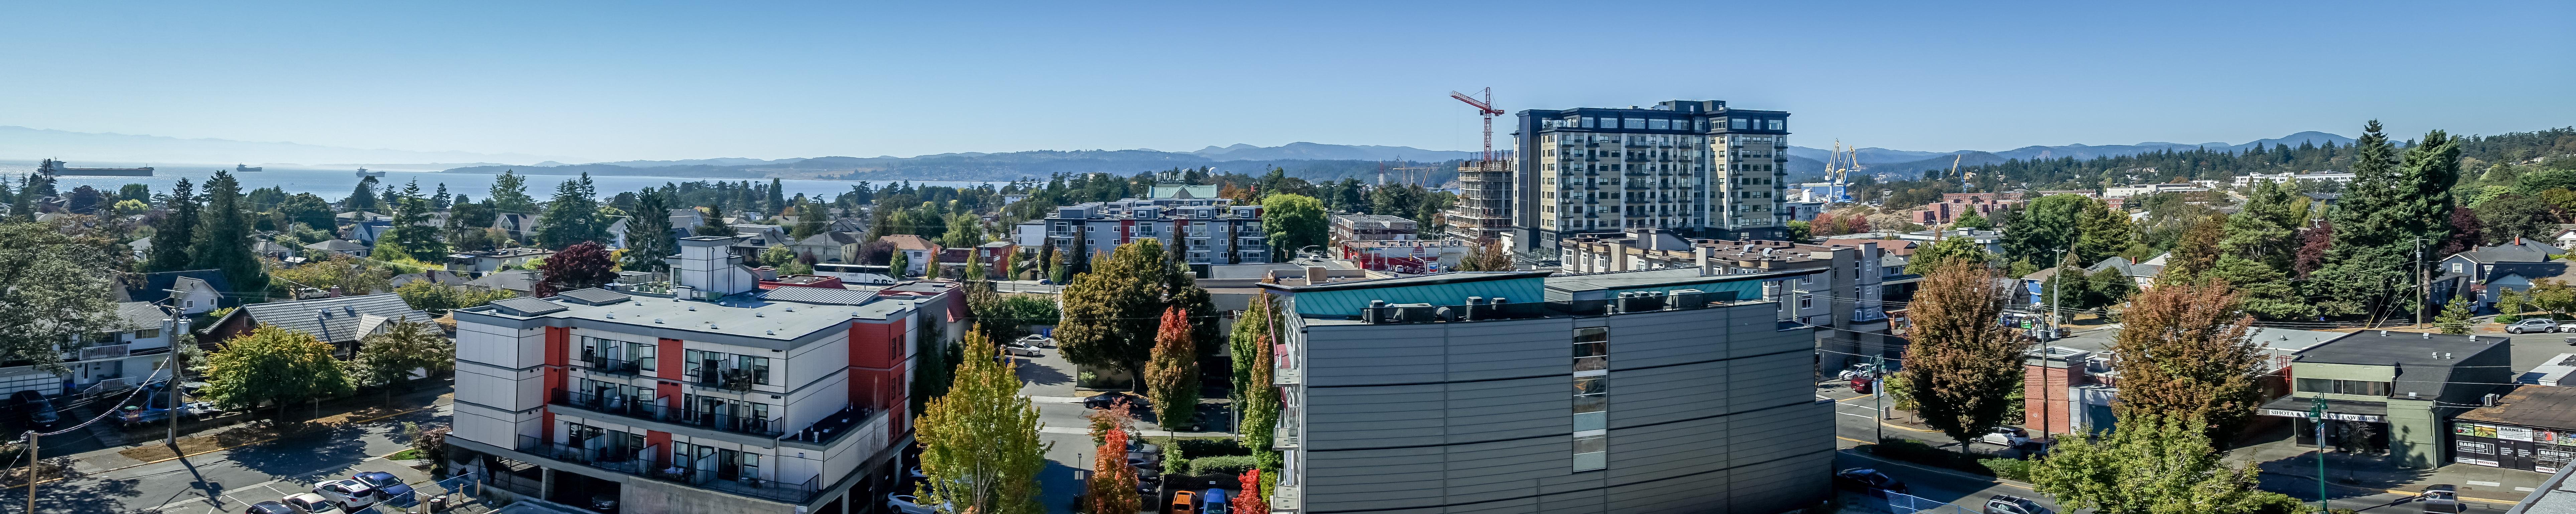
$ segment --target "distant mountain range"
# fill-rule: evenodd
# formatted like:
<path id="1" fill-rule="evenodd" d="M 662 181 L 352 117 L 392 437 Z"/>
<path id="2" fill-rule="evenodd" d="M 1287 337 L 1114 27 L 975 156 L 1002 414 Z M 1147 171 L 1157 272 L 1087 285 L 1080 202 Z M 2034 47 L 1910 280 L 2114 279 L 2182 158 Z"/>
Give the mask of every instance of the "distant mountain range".
<path id="1" fill-rule="evenodd" d="M 141 163 L 364 165 L 371 168 L 438 170 L 467 173 L 590 174 L 752 179 L 776 177 L 869 180 L 1008 180 L 1068 173 L 1102 172 L 1124 174 L 1179 167 L 1211 167 L 1254 175 L 1275 166 L 1310 180 L 1372 179 L 1381 162 L 1404 161 L 1432 169 L 1429 182 L 1438 184 L 1455 175 L 1443 163 L 1476 158 L 1478 152 L 1433 150 L 1399 146 L 1349 145 L 1298 142 L 1269 147 L 1240 144 L 1173 153 L 1154 149 L 943 153 L 910 157 L 719 158 L 657 161 L 643 160 L 565 164 L 575 159 L 558 156 L 349 148 L 282 142 L 262 142 L 77 132 L 0 125 L 0 159 L 54 158 L 78 161 Z M 1998 163 L 2013 159 L 2089 158 L 2200 148 L 2238 152 L 2256 145 L 2319 143 L 2350 144 L 2354 139 L 2330 133 L 2309 131 L 2239 144 L 2145 142 L 2126 145 L 2089 145 L 2031 146 L 1999 151 L 1964 150 L 1941 152 L 1864 148 L 1857 150 L 1862 169 L 1903 172 L 1949 167 L 1954 159 L 1962 166 Z M 1820 175 L 1830 150 L 1792 146 L 1788 168 L 1796 181 Z"/>
<path id="2" fill-rule="evenodd" d="M 155 163 L 290 165 L 362 164 L 375 168 L 402 169 L 442 169 L 475 164 L 543 161 L 570 157 L 517 154 L 494 154 L 467 152 L 347 148 L 286 142 L 256 142 L 232 140 L 63 131 L 15 126 L 0 126 L 0 159 L 33 159 L 50 158 L 72 161 Z M 445 163 L 449 164 L 379 164 L 375 163 Z"/>

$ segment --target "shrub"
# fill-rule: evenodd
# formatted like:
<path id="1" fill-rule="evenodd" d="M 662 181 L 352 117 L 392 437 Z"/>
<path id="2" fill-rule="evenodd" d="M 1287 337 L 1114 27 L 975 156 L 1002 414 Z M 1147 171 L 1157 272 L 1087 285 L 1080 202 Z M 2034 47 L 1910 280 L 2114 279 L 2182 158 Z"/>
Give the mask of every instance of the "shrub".
<path id="1" fill-rule="evenodd" d="M 1239 446 L 1233 438 L 1187 438 L 1174 440 L 1173 446 L 1184 454 L 1194 456 L 1246 456 L 1251 455 L 1250 450 Z"/>
<path id="2" fill-rule="evenodd" d="M 2028 460 L 1996 458 L 1978 460 L 1978 462 L 1990 470 L 1992 475 L 1999 477 L 2028 482 L 2032 463 Z"/>
<path id="3" fill-rule="evenodd" d="M 1258 461 L 1249 455 L 1223 455 L 1215 456 L 1198 457 L 1189 460 L 1190 474 L 1195 475 L 1238 475 L 1245 471 L 1258 468 Z"/>
<path id="4" fill-rule="evenodd" d="M 1954 451 L 1937 448 L 1919 441 L 1893 438 L 1885 438 L 1878 444 L 1865 446 L 1872 454 L 1887 458 L 1992 476 L 1996 473 L 1979 462 L 1977 457 Z"/>

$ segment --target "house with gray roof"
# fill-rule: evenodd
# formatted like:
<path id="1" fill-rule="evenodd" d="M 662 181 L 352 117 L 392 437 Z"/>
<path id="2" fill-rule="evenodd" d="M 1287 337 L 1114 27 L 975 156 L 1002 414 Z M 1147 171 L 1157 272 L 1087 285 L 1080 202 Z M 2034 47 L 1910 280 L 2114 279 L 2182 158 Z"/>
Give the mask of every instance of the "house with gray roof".
<path id="1" fill-rule="evenodd" d="M 120 282 L 116 292 L 118 301 L 153 303 L 170 301 L 171 306 L 183 309 L 183 314 L 192 315 L 207 313 L 221 307 L 238 305 L 238 301 L 225 293 L 232 292 L 228 280 L 220 270 L 208 269 L 150 273 L 141 274 L 140 286 L 131 286 Z"/>
<path id="2" fill-rule="evenodd" d="M 2552 261 L 2566 254 L 2565 250 L 2539 240 L 2516 238 L 2501 244 L 2474 248 L 2443 258 L 2432 272 L 2437 275 L 2430 283 L 2431 298 L 2437 303 L 2447 303 L 2451 298 L 2466 297 L 2473 301 L 2472 310 L 2489 313 L 2500 294 L 2506 291 L 2527 291 L 2540 280 L 2565 280 L 2568 269 L 2564 262 Z"/>
<path id="3" fill-rule="evenodd" d="M 245 304 L 215 321 L 208 331 L 208 341 L 219 342 L 248 334 L 261 324 L 309 334 L 338 348 L 337 355 L 343 359 L 354 355 L 358 340 L 381 329 L 386 322 L 405 320 L 427 322 L 435 317 L 411 307 L 394 293 L 377 294 L 291 301 Z"/>
<path id="4" fill-rule="evenodd" d="M 532 296 L 538 283 L 543 280 L 543 272 L 538 270 L 506 270 L 492 272 L 468 282 L 467 285 L 493 290 L 508 290 L 523 296 Z"/>
<path id="5" fill-rule="evenodd" d="M 368 257 L 371 253 L 371 248 L 362 244 L 343 239 L 334 239 L 305 245 L 306 249 L 318 252 L 338 253 L 358 257 Z"/>

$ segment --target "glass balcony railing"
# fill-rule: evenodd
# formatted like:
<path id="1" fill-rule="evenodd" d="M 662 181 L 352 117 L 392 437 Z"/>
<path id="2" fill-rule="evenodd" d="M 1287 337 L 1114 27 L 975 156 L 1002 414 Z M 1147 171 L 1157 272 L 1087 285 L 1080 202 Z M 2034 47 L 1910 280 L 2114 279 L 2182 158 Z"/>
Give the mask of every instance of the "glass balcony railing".
<path id="1" fill-rule="evenodd" d="M 553 393 L 552 404 L 623 417 L 707 428 L 727 432 L 771 438 L 781 437 L 784 433 L 781 419 L 750 416 L 728 411 L 707 411 L 660 405 L 665 401 L 611 395 L 603 396 L 571 391 L 559 391 Z"/>

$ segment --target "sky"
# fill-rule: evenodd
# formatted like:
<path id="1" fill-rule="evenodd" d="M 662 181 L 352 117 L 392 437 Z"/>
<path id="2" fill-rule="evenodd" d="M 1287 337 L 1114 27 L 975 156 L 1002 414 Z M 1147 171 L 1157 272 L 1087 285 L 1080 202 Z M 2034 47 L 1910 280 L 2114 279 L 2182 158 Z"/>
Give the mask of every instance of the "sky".
<path id="1" fill-rule="evenodd" d="M 0 2 L 0 19 L 17 20 L 0 55 L 0 126 L 378 148 L 567 156 L 585 160 L 910 155 L 956 152 L 1150 148 L 1177 152 L 1238 143 L 1271 146 L 1300 141 L 1471 150 L 1480 145 L 1476 111 L 1446 95 L 1489 87 L 1503 110 L 1641 106 L 1668 99 L 1724 99 L 1733 107 L 1791 111 L 1792 143 L 1938 151 L 2068 144 L 2240 142 L 2312 129 L 2350 135 L 2375 117 L 2404 139 L 2431 129 L 2483 134 L 2576 125 L 2576 2 L 2051 2 L 2005 3 L 1873 2 L 1203 2 L 1111 5 L 1087 2 Z"/>

